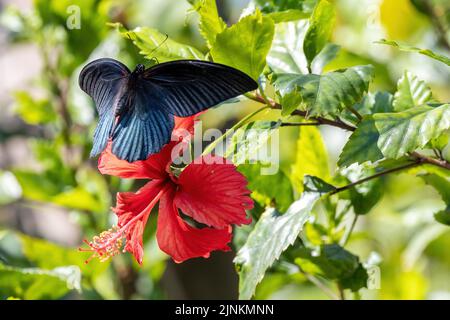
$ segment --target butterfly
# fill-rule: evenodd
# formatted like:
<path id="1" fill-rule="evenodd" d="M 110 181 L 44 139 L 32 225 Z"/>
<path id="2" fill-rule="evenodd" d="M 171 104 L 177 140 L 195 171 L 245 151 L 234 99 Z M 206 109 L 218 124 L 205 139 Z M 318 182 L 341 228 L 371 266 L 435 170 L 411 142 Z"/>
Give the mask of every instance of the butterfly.
<path id="1" fill-rule="evenodd" d="M 246 74 L 231 67 L 211 62 L 196 60 L 178 60 L 158 64 L 146 69 L 144 65 L 138 64 L 132 73 L 122 62 L 109 58 L 102 58 L 88 63 L 82 70 L 79 77 L 79 86 L 94 100 L 99 116 L 99 121 L 95 131 L 91 157 L 96 156 L 104 150 L 111 139 L 112 145 L 112 153 L 119 158 L 130 162 L 147 159 L 151 155 L 160 151 L 162 147 L 170 141 L 171 133 L 174 126 L 174 116 L 181 117 L 188 117 L 237 96 L 257 88 L 257 83 Z"/>

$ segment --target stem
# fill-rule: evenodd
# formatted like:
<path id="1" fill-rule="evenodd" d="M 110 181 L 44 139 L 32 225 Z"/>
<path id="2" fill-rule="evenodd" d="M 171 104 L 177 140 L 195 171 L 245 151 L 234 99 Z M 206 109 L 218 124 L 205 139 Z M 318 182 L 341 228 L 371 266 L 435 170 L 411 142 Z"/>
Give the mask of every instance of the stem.
<path id="1" fill-rule="evenodd" d="M 342 300 L 346 300 L 344 290 L 341 285 L 342 284 L 338 283 L 337 284 L 339 295 L 339 299 Z"/>
<path id="2" fill-rule="evenodd" d="M 315 121 L 317 125 L 328 125 L 340 128 L 346 130 L 351 131 L 355 131 L 356 127 L 349 125 L 338 118 L 332 120 L 320 117 L 308 117 L 307 111 L 295 110 L 291 115 L 297 115 L 302 117 L 311 119 Z M 413 152 L 410 154 L 413 160 L 418 160 L 422 163 L 425 163 L 443 168 L 449 170 L 450 170 L 450 163 L 444 160 L 434 158 L 423 155 L 416 152 Z M 272 99 L 267 99 L 267 101 L 259 95 L 247 95 L 248 98 L 261 103 L 267 104 L 273 109 L 282 109 L 281 105 Z"/>
<path id="3" fill-rule="evenodd" d="M 305 272 L 301 269 L 300 268 L 300 273 L 302 273 L 308 280 L 321 290 L 330 298 L 334 300 L 339 300 L 339 298 L 329 287 L 324 284 L 318 279 L 314 276 Z"/>
<path id="4" fill-rule="evenodd" d="M 358 219 L 359 215 L 355 214 L 354 215 L 351 226 L 350 227 L 346 233 L 344 237 L 341 242 L 341 246 L 343 247 L 347 244 L 354 229 Z"/>
<path id="5" fill-rule="evenodd" d="M 429 164 L 441 167 L 445 169 L 450 170 L 450 163 L 444 160 L 437 159 L 430 157 L 426 156 L 416 152 L 412 152 L 411 155 L 411 156 L 417 160 L 422 162 L 423 163 Z"/>
<path id="6" fill-rule="evenodd" d="M 330 194 L 330 195 L 338 193 L 344 191 L 353 187 L 357 185 L 368 181 L 388 174 L 406 169 L 420 165 L 424 163 L 424 161 L 417 159 L 416 161 L 411 163 L 380 172 L 371 176 L 361 179 L 344 186 L 337 188 L 333 191 Z"/>
<path id="7" fill-rule="evenodd" d="M 360 122 L 363 118 L 362 115 L 355 109 L 352 107 L 347 107 L 347 109 L 349 109 L 358 119 Z"/>
<path id="8" fill-rule="evenodd" d="M 215 140 L 206 147 L 202 154 L 202 155 L 206 155 L 212 152 L 219 142 L 220 142 L 225 139 L 231 134 L 238 128 L 242 126 L 244 123 L 257 114 L 269 108 L 269 106 L 262 107 L 264 108 L 259 109 L 248 115 L 235 124 L 232 128 L 228 129 L 222 136 Z"/>

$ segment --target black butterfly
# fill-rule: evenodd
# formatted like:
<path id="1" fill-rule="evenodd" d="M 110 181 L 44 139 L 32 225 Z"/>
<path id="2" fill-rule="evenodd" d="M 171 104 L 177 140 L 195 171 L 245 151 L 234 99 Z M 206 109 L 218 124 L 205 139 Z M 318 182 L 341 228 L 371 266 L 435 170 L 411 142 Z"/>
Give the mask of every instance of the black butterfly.
<path id="1" fill-rule="evenodd" d="M 132 73 L 122 62 L 108 58 L 102 58 L 89 63 L 82 70 L 79 77 L 79 84 L 82 90 L 92 97 L 96 105 L 99 116 L 99 122 L 95 131 L 93 147 L 91 151 L 91 156 L 95 156 L 105 149 L 109 139 L 112 139 L 112 152 L 119 158 L 129 161 L 144 160 L 150 155 L 159 152 L 164 145 L 169 142 L 174 123 L 174 116 L 183 117 L 190 116 L 232 98 L 257 88 L 257 83 L 245 73 L 227 66 L 210 62 L 195 60 L 180 60 L 158 64 L 147 69 L 139 63 Z"/>

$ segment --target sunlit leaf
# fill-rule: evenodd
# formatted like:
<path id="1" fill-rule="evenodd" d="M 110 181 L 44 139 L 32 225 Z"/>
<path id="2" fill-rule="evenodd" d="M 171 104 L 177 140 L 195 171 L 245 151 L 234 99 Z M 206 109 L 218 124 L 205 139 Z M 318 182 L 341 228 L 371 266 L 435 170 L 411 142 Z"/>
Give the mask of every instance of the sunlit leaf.
<path id="1" fill-rule="evenodd" d="M 288 248 L 296 239 L 308 217 L 314 205 L 320 197 L 334 190 L 334 187 L 314 177 L 306 176 L 304 180 L 304 192 L 299 200 L 295 201 L 284 214 L 280 214 L 275 208 L 268 208 L 262 215 L 249 236 L 246 243 L 238 252 L 235 259 L 240 278 L 239 283 L 239 299 L 249 299 L 253 296 L 256 286 L 263 278 L 266 270 L 278 259 L 282 252 Z"/>
<path id="2" fill-rule="evenodd" d="M 193 9 L 199 14 L 200 19 L 199 26 L 200 32 L 205 39 L 209 48 L 211 48 L 215 42 L 216 35 L 222 32 L 226 28 L 226 24 L 218 14 L 217 8 L 215 0 L 188 0 L 193 5 Z"/>
<path id="3" fill-rule="evenodd" d="M 308 66 L 310 66 L 313 60 L 325 46 L 331 35 L 333 29 L 335 18 L 335 12 L 334 5 L 327 0 L 320 0 L 313 12 L 310 18 L 309 27 L 306 33 L 303 45 L 304 52 L 308 62 Z"/>
<path id="4" fill-rule="evenodd" d="M 444 104 L 436 106 L 422 106 L 413 108 L 402 112 L 394 113 L 383 113 L 366 116 L 352 135 L 343 150 L 339 158 L 338 166 L 347 166 L 353 163 L 363 163 L 367 161 L 376 161 L 384 157 L 397 159 L 406 154 L 424 146 L 432 139 L 438 136 L 450 127 L 450 104 Z"/>
<path id="5" fill-rule="evenodd" d="M 276 174 L 265 175 L 263 169 L 264 165 L 260 163 L 256 163 L 252 164 L 239 165 L 238 170 L 247 177 L 248 187 L 252 192 L 252 197 L 264 207 L 269 206 L 276 207 L 279 212 L 285 212 L 294 200 L 293 195 L 293 191 L 291 183 L 289 179 L 282 170 L 278 170 Z M 276 188 L 272 187 L 276 184 Z"/>
<path id="6" fill-rule="evenodd" d="M 402 51 L 418 53 L 430 57 L 435 60 L 442 62 L 449 66 L 450 66 L 450 58 L 440 54 L 438 54 L 428 49 L 423 49 L 411 46 L 406 45 L 402 45 L 395 41 L 382 39 L 377 42 L 377 43 L 389 45 L 397 48 Z"/>
<path id="7" fill-rule="evenodd" d="M 361 100 L 368 87 L 373 74 L 373 68 L 370 66 L 360 66 L 321 75 L 310 74 L 306 75 L 290 74 L 277 74 L 273 76 L 273 83 L 280 98 L 281 103 L 285 113 L 289 113 L 298 108 L 308 111 L 308 115 L 312 116 L 321 115 L 319 116 L 331 115 L 335 116 L 346 107 L 350 107 L 357 102 Z"/>
<path id="8" fill-rule="evenodd" d="M 244 72 L 256 80 L 262 72 L 266 64 L 266 57 L 270 49 L 274 33 L 274 24 L 271 19 L 262 15 L 260 11 L 256 11 L 254 14 L 244 17 L 234 25 L 226 29 L 221 33 L 216 36 L 216 41 L 210 52 L 213 59 L 216 62 L 231 66 Z"/>
<path id="9" fill-rule="evenodd" d="M 422 105 L 430 101 L 432 94 L 430 89 L 425 82 L 420 80 L 410 72 L 405 71 L 404 75 L 398 82 L 397 87 L 397 91 L 394 96 L 393 106 L 396 111 L 403 111 L 415 107 Z"/>
<path id="10" fill-rule="evenodd" d="M 252 162 L 259 161 L 264 162 L 270 160 L 271 152 L 270 154 L 271 148 L 270 141 L 272 136 L 277 133 L 277 131 L 281 124 L 281 121 L 256 121 L 247 124 L 239 128 L 233 135 L 226 151 L 226 155 L 228 158 L 231 154 L 233 162 L 237 165 L 243 164 L 250 161 Z"/>
<path id="11" fill-rule="evenodd" d="M 328 155 L 319 130 L 315 127 L 311 126 L 301 126 L 299 132 L 299 137 L 297 141 L 297 145 L 296 160 L 292 167 L 291 178 L 297 191 L 301 193 L 303 190 L 303 176 L 308 175 L 315 176 L 324 180 L 328 180 L 330 176 L 328 161 Z"/>
<path id="12" fill-rule="evenodd" d="M 81 276 L 79 268 L 75 266 L 70 266 L 60 267 L 50 270 L 46 270 L 38 268 L 22 268 L 7 266 L 0 263 L 0 293 L 0 298 L 5 299 L 12 295 L 17 298 L 30 300 L 43 299 L 55 299 L 60 298 L 67 294 L 72 289 L 81 290 L 80 280 Z"/>
<path id="13" fill-rule="evenodd" d="M 314 59 L 311 64 L 311 69 L 312 73 L 318 74 L 322 73 L 326 65 L 336 58 L 339 52 L 340 48 L 341 47 L 335 44 L 329 43 L 325 45 L 325 46 L 320 52 Z"/>
<path id="14" fill-rule="evenodd" d="M 184 59 L 196 59 L 200 60 L 204 59 L 204 55 L 198 50 L 193 47 L 179 43 L 155 29 L 146 27 L 138 27 L 132 30 L 128 30 L 119 23 L 109 24 L 116 28 L 124 38 L 131 40 L 140 50 L 140 52 L 145 58 L 150 59 L 156 58 L 160 62 Z"/>
<path id="15" fill-rule="evenodd" d="M 312 12 L 317 0 L 254 0 L 256 5 L 264 14 L 272 19 L 276 23 L 298 20 L 308 18 Z"/>
<path id="16" fill-rule="evenodd" d="M 275 73 L 299 73 L 304 74 L 308 73 L 306 58 L 303 52 L 303 41 L 308 25 L 306 20 L 301 21 L 276 24 L 275 33 L 271 48 L 267 57 L 267 63 Z"/>

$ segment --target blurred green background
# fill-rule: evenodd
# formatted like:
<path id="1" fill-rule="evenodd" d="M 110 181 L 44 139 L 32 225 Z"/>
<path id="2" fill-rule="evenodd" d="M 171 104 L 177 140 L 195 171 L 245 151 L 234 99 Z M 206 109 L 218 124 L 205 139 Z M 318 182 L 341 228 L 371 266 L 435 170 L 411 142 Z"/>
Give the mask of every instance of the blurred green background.
<path id="1" fill-rule="evenodd" d="M 26 0 L 14 1 L 0 0 L 0 247 L 0 298 L 43 299 L 203 299 L 236 298 L 238 280 L 232 262 L 234 253 L 213 253 L 211 259 L 196 259 L 177 265 L 159 251 L 154 236 L 154 220 L 147 227 L 144 265 L 140 268 L 127 253 L 105 263 L 94 261 L 85 266 L 84 261 L 88 255 L 76 251 L 84 238 L 89 238 L 110 226 L 115 220 L 109 209 L 113 204 L 116 191 L 136 190 L 140 183 L 101 175 L 97 172 L 95 159 L 88 159 L 96 116 L 91 100 L 77 87 L 79 68 L 88 60 L 106 56 L 118 58 L 132 68 L 135 64 L 143 61 L 136 48 L 105 23 L 120 22 L 130 29 L 139 26 L 153 27 L 173 39 L 204 51 L 206 46 L 198 32 L 196 19 L 187 0 L 78 0 Z M 401 174 L 389 178 L 382 201 L 368 214 L 359 220 L 348 247 L 364 260 L 371 259 L 379 264 L 381 280 L 379 289 L 363 289 L 363 298 L 384 299 L 450 299 L 450 229 L 435 222 L 432 215 L 444 205 L 436 192 L 419 178 Z M 337 0 L 337 22 L 331 40 L 342 48 L 338 56 L 326 68 L 330 70 L 369 63 L 376 67 L 376 76 L 370 90 L 382 89 L 394 92 L 399 76 L 407 69 L 429 84 L 437 101 L 450 101 L 450 70 L 424 56 L 405 53 L 373 42 L 382 38 L 399 40 L 409 44 L 448 53 L 450 10 L 447 0 L 429 1 L 434 14 L 408 0 Z M 271 270 L 257 290 L 256 298 L 295 299 L 326 299 L 321 291 L 301 277 Z M 211 110 L 202 116 L 204 128 L 228 128 L 256 107 L 252 102 L 246 102 Z M 288 128 L 281 133 L 281 165 L 287 169 L 295 156 L 297 128 Z M 217 0 L 219 13 L 228 25 L 235 23 L 248 2 L 243 0 Z M 324 127 L 322 132 L 333 164 L 348 135 L 339 129 Z M 67 9 L 73 3 L 81 8 L 81 29 L 67 30 L 66 25 Z"/>

